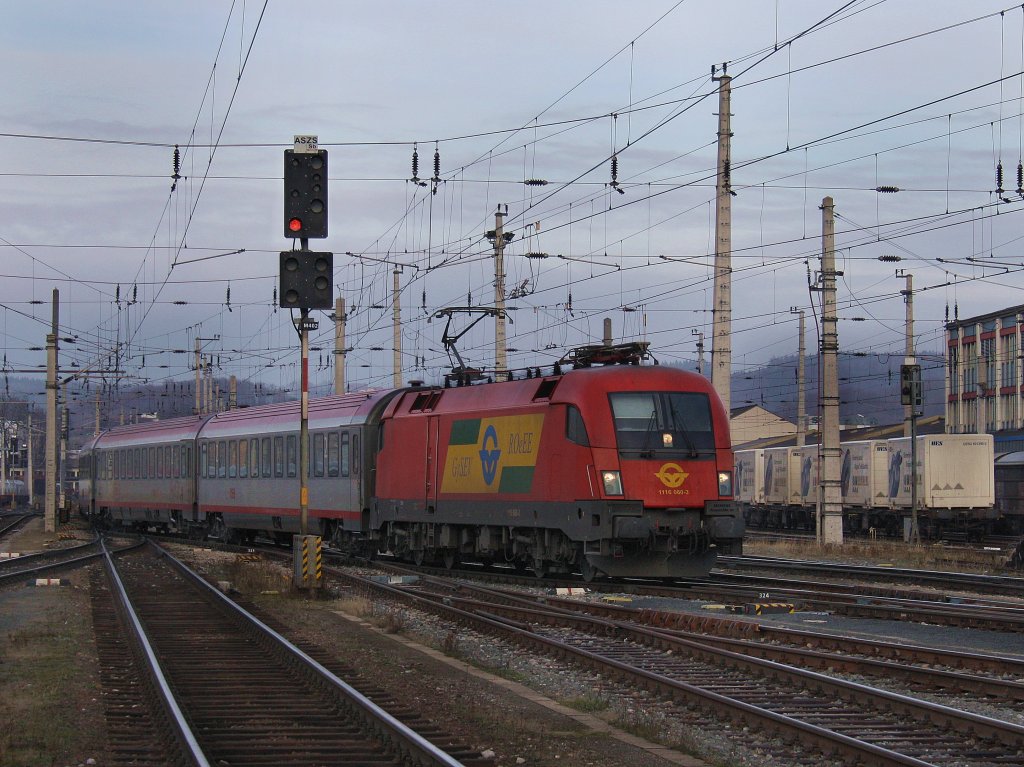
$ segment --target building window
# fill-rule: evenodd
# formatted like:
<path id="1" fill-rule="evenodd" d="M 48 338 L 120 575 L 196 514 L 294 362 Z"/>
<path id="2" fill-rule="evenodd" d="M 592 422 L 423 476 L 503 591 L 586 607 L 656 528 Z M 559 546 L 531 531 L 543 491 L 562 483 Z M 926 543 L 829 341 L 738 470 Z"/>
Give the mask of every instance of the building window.
<path id="1" fill-rule="evenodd" d="M 958 368 L 959 358 L 959 349 L 955 345 L 948 348 L 948 363 L 947 368 L 948 374 L 949 390 L 951 394 L 959 394 L 959 372 Z"/>
<path id="2" fill-rule="evenodd" d="M 995 387 L 996 369 L 995 338 L 989 338 L 981 340 L 981 351 L 980 368 L 982 372 L 982 380 L 986 388 L 991 389 Z"/>

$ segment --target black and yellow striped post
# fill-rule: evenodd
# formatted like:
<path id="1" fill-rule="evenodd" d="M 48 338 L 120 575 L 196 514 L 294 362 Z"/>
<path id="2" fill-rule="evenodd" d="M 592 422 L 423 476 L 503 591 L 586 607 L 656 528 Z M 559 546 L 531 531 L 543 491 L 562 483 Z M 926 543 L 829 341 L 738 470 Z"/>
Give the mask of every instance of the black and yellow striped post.
<path id="1" fill-rule="evenodd" d="M 313 587 L 318 588 L 322 588 L 323 584 L 323 563 L 322 538 L 318 536 L 315 539 L 315 575 Z"/>
<path id="2" fill-rule="evenodd" d="M 318 536 L 300 535 L 294 538 L 294 572 L 293 583 L 297 589 L 321 588 L 323 582 L 322 567 L 322 539 Z"/>

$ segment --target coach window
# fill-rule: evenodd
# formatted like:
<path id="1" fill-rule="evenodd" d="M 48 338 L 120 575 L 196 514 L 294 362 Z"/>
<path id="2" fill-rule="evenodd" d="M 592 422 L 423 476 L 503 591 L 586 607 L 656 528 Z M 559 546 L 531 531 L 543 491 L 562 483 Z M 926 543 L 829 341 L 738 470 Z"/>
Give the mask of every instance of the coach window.
<path id="1" fill-rule="evenodd" d="M 157 467 L 159 456 L 157 448 L 150 447 L 149 450 L 149 478 L 156 478 L 157 472 Z"/>
<path id="2" fill-rule="evenodd" d="M 250 441 L 249 455 L 250 469 L 250 477 L 255 479 L 259 477 L 260 473 L 260 444 L 259 439 L 253 437 Z"/>
<path id="3" fill-rule="evenodd" d="M 207 474 L 208 450 L 208 446 L 206 442 L 200 443 L 199 460 L 199 476 L 204 478 Z"/>
<path id="4" fill-rule="evenodd" d="M 288 477 L 297 477 L 297 441 L 298 439 L 296 435 L 288 435 L 286 438 L 286 468 Z"/>
<path id="5" fill-rule="evenodd" d="M 150 477 L 150 457 L 151 453 L 149 449 L 143 448 L 141 449 L 142 461 L 142 466 L 141 479 L 147 479 Z"/>
<path id="6" fill-rule="evenodd" d="M 315 477 L 324 477 L 324 433 L 317 433 L 313 435 L 313 473 Z"/>
<path id="7" fill-rule="evenodd" d="M 185 466 L 184 473 L 185 478 L 192 478 L 192 449 L 190 445 L 183 448 L 183 461 Z"/>
<path id="8" fill-rule="evenodd" d="M 217 451 L 217 478 L 226 478 L 227 460 L 227 445 L 226 441 L 219 441 Z"/>
<path id="9" fill-rule="evenodd" d="M 241 478 L 248 478 L 248 451 L 249 443 L 247 439 L 241 439 L 238 444 L 238 476 Z"/>
<path id="10" fill-rule="evenodd" d="M 272 476 L 272 460 L 271 439 L 267 437 L 262 439 L 261 452 L 261 477 L 268 478 Z"/>
<path id="11" fill-rule="evenodd" d="M 339 437 L 338 433 L 332 431 L 327 434 L 327 472 L 328 476 L 335 477 L 339 476 Z"/>
<path id="12" fill-rule="evenodd" d="M 341 475 L 346 477 L 350 475 L 350 436 L 348 432 L 341 434 L 340 459 L 340 471 Z"/>
<path id="13" fill-rule="evenodd" d="M 360 438 L 358 432 L 353 434 L 351 442 L 352 446 L 351 451 L 351 475 L 358 475 L 359 471 L 360 451 Z"/>
<path id="14" fill-rule="evenodd" d="M 163 465 L 163 449 L 158 447 L 155 451 L 153 469 L 153 477 L 161 480 L 164 476 Z"/>
<path id="15" fill-rule="evenodd" d="M 228 478 L 236 478 L 238 474 L 238 444 L 236 440 L 231 440 L 228 445 Z"/>
<path id="16" fill-rule="evenodd" d="M 279 478 L 284 476 L 284 439 L 281 435 L 273 438 L 273 444 L 274 476 Z"/>
<path id="17" fill-rule="evenodd" d="M 181 474 L 180 469 L 180 453 L 179 446 L 172 446 L 168 448 L 170 455 L 171 469 L 170 476 L 173 478 L 180 478 Z"/>
<path id="18" fill-rule="evenodd" d="M 164 477 L 170 478 L 174 476 L 172 469 L 172 461 L 171 457 L 172 451 L 172 447 L 168 445 L 164 447 Z"/>

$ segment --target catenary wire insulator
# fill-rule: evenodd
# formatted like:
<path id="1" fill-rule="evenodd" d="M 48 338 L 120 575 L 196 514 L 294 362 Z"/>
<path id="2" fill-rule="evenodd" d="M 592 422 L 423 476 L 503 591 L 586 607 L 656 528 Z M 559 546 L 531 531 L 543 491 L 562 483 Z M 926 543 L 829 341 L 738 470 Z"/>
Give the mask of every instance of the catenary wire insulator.
<path id="1" fill-rule="evenodd" d="M 1017 186 L 1016 193 L 1019 195 L 1024 196 L 1024 164 L 1018 162 L 1017 171 Z"/>
<path id="2" fill-rule="evenodd" d="M 412 156 L 412 176 L 410 180 L 415 183 L 419 183 L 418 170 L 418 163 L 419 165 L 418 153 L 416 145 L 414 143 L 414 148 Z"/>
<path id="3" fill-rule="evenodd" d="M 436 184 L 440 182 L 440 158 L 439 151 L 436 147 L 433 160 L 433 176 L 431 180 Z"/>
<path id="4" fill-rule="evenodd" d="M 998 163 L 996 170 L 996 188 L 995 193 L 998 195 L 1002 195 L 1004 191 L 1003 188 L 1003 168 L 1001 163 Z"/>

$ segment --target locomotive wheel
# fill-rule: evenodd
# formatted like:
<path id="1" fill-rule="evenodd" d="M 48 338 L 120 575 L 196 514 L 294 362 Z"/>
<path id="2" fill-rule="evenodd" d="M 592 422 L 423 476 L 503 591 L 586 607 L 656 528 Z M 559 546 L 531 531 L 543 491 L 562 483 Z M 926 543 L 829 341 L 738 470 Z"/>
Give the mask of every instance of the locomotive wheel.
<path id="1" fill-rule="evenodd" d="M 548 571 L 547 563 L 543 559 L 537 558 L 532 559 L 532 568 L 536 577 L 539 578 L 543 578 L 547 575 Z"/>
<path id="2" fill-rule="evenodd" d="M 581 558 L 579 566 L 581 575 L 585 582 L 592 582 L 597 576 L 599 572 L 589 561 L 587 557 L 584 554 Z"/>

